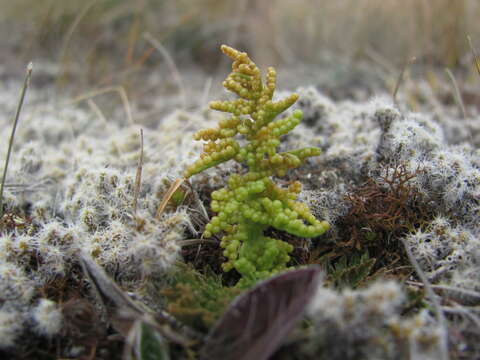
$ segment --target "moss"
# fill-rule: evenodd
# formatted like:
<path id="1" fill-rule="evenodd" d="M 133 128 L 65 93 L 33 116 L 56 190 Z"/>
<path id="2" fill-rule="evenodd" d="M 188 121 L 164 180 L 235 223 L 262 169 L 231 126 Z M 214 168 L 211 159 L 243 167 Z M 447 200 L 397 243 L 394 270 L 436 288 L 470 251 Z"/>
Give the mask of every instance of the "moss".
<path id="1" fill-rule="evenodd" d="M 363 185 L 356 188 L 345 197 L 350 206 L 350 210 L 339 222 L 345 241 L 338 244 L 339 248 L 344 248 L 341 252 L 349 254 L 369 252 L 371 256 L 379 260 L 372 270 L 381 272 L 383 268 L 392 269 L 402 264 L 409 264 L 398 239 L 411 232 L 428 224 L 433 217 L 434 211 L 427 195 L 422 193 L 412 184 L 421 171 L 410 172 L 402 163 L 385 168 L 384 175 L 377 178 L 372 177 Z"/>
<path id="2" fill-rule="evenodd" d="M 179 265 L 179 268 L 173 277 L 170 285 L 162 290 L 162 295 L 166 297 L 168 305 L 167 310 L 174 316 L 183 322 L 201 331 L 207 331 L 223 313 L 226 308 L 233 298 L 242 291 L 237 288 L 223 286 L 220 276 L 217 275 L 207 268 L 203 274 L 188 265 Z"/>

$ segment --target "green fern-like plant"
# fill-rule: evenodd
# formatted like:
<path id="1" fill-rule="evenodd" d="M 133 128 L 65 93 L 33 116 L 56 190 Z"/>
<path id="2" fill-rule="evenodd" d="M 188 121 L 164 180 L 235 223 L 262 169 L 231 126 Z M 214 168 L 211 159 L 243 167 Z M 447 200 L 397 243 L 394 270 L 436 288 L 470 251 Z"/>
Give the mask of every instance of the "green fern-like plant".
<path id="1" fill-rule="evenodd" d="M 292 245 L 281 240 L 265 236 L 264 231 L 271 227 L 301 237 L 316 237 L 326 232 L 330 228 L 328 223 L 316 219 L 306 204 L 295 201 L 301 189 L 301 183 L 295 182 L 285 189 L 280 187 L 274 183 L 272 176 L 284 177 L 288 170 L 296 168 L 306 161 L 309 157 L 319 155 L 321 151 L 313 146 L 285 152 L 277 152 L 281 137 L 294 129 L 302 120 L 302 112 L 296 109 L 290 116 L 275 119 L 298 100 L 298 94 L 293 94 L 277 102 L 272 101 L 276 85 L 276 73 L 273 67 L 268 68 L 265 84 L 259 69 L 247 54 L 224 45 L 220 49 L 233 60 L 232 71 L 223 83 L 226 89 L 238 95 L 239 99 L 231 101 L 215 101 L 210 103 L 210 108 L 232 114 L 228 118 L 221 120 L 216 128 L 201 130 L 195 134 L 195 139 L 205 141 L 204 150 L 199 159 L 185 171 L 185 178 L 189 177 L 227 161 L 233 160 L 246 166 L 248 170 L 242 174 L 231 174 L 226 187 L 212 193 L 211 209 L 218 214 L 212 218 L 203 235 L 207 238 L 222 231 L 226 234 L 220 243 L 228 260 L 222 265 L 225 272 L 234 268 L 243 276 L 237 286 L 248 286 L 256 282 L 286 268 L 290 253 L 293 249 Z M 243 145 L 237 141 L 236 137 L 242 137 L 246 140 Z"/>
<path id="2" fill-rule="evenodd" d="M 202 273 L 198 272 L 192 267 L 186 264 L 179 264 L 178 270 L 171 279 L 171 284 L 162 290 L 162 294 L 167 301 L 167 311 L 178 319 L 199 331 L 207 331 L 220 317 L 229 304 L 235 297 L 241 293 L 241 289 L 223 286 L 221 278 L 208 268 L 203 269 Z"/>
<path id="3" fill-rule="evenodd" d="M 333 265 L 327 263 L 327 272 L 329 276 L 329 280 L 333 282 L 336 286 L 345 287 L 356 288 L 365 282 L 370 274 L 376 261 L 376 258 L 370 258 L 368 252 L 361 254 L 355 254 L 349 257 L 344 255 Z"/>

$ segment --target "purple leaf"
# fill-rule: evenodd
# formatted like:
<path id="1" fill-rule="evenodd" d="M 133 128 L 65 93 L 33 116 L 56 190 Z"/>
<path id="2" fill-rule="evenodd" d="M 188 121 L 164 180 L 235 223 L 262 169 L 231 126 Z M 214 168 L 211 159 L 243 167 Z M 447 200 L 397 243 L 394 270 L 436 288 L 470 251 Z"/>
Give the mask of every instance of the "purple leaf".
<path id="1" fill-rule="evenodd" d="M 320 268 L 316 266 L 285 272 L 258 284 L 252 289 L 236 298 L 219 321 L 211 331 L 201 352 L 202 358 L 214 360 L 218 359 L 243 360 L 259 360 L 268 359 L 279 347 L 287 335 L 295 326 L 302 316 L 304 310 L 314 293 L 320 273 Z"/>

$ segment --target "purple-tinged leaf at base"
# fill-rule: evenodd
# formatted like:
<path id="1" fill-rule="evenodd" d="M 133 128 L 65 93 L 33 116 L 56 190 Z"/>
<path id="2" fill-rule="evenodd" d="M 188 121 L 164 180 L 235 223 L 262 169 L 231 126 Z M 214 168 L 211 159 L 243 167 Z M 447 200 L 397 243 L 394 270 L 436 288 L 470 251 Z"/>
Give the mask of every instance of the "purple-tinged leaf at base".
<path id="1" fill-rule="evenodd" d="M 321 271 L 318 266 L 313 266 L 285 272 L 260 283 L 250 290 L 236 298 L 219 321 L 210 332 L 201 353 L 203 359 L 215 360 L 219 359 L 240 360 L 260 360 L 267 359 L 275 352 L 302 317 L 304 311 L 315 291 Z"/>

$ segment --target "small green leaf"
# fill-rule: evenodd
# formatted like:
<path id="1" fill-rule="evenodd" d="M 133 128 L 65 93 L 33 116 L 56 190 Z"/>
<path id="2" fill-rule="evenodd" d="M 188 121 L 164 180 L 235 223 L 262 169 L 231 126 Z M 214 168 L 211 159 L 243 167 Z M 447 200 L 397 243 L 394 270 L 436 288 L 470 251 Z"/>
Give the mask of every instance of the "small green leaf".
<path id="1" fill-rule="evenodd" d="M 171 199 L 177 207 L 181 205 L 185 199 L 186 197 L 186 191 L 180 188 L 176 190 L 172 196 Z"/>
<path id="2" fill-rule="evenodd" d="M 142 323 L 141 327 L 140 350 L 140 360 L 169 360 L 170 358 L 168 344 L 161 335 L 150 326 L 146 323 Z"/>

